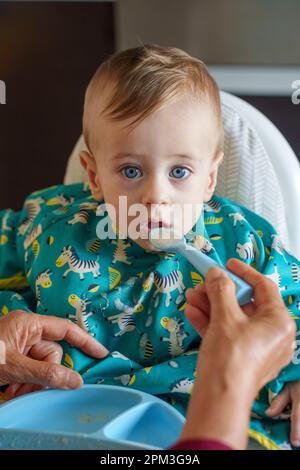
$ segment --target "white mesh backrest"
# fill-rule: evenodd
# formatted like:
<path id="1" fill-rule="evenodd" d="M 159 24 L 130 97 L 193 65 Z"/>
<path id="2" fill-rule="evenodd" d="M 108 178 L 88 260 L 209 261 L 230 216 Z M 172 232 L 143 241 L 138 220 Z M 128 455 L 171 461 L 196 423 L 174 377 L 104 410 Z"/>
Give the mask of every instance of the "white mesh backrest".
<path id="1" fill-rule="evenodd" d="M 223 103 L 222 110 L 225 136 L 224 147 L 224 159 L 219 169 L 217 186 L 215 192 L 217 195 L 225 197 L 245 206 L 268 220 L 277 230 L 283 242 L 288 243 L 288 237 L 284 205 L 280 187 L 271 162 L 261 141 L 255 130 L 251 127 L 249 123 L 228 105 Z"/>

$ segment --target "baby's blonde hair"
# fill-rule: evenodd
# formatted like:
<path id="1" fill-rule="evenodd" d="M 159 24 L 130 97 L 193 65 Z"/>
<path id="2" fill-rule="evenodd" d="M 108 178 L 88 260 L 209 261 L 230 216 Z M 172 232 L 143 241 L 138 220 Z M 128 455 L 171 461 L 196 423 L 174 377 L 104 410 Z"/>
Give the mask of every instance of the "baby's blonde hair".
<path id="1" fill-rule="evenodd" d="M 86 91 L 83 120 L 83 130 L 85 141 L 90 152 L 95 144 L 96 135 L 91 131 L 100 116 L 113 120 L 119 121 L 130 118 L 135 118 L 130 122 L 130 126 L 138 123 L 165 104 L 174 101 L 187 93 L 201 99 L 208 98 L 214 110 L 217 125 L 216 144 L 216 155 L 223 151 L 223 128 L 219 90 L 216 83 L 209 73 L 204 63 L 200 60 L 191 56 L 182 50 L 174 47 L 165 47 L 152 44 L 146 44 L 139 47 L 128 49 L 110 56 L 97 70 L 91 80 Z"/>

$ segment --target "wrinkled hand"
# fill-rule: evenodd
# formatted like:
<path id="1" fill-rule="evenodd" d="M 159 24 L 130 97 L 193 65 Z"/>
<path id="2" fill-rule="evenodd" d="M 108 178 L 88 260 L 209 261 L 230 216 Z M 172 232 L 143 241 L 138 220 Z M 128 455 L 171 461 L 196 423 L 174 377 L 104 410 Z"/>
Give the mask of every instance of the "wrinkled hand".
<path id="1" fill-rule="evenodd" d="M 0 319 L 0 385 L 12 384 L 7 390 L 8 398 L 45 387 L 68 389 L 79 388 L 83 382 L 81 376 L 76 372 L 61 365 L 62 348 L 56 341 L 64 340 L 91 356 L 100 359 L 108 354 L 106 348 L 99 343 L 75 324 L 68 320 L 50 316 L 44 316 L 19 310 L 17 310 Z"/>
<path id="2" fill-rule="evenodd" d="M 254 288 L 254 301 L 241 308 L 236 300 L 235 291 L 235 285 L 221 268 L 213 268 L 208 271 L 205 283 L 187 291 L 186 296 L 189 303 L 185 312 L 187 317 L 194 327 L 203 338 L 199 355 L 198 374 L 220 373 L 224 376 L 224 380 L 232 380 L 235 375 L 247 385 L 245 389 L 250 389 L 254 399 L 258 390 L 277 375 L 281 369 L 289 363 L 292 359 L 296 328 L 295 323 L 289 314 L 286 308 L 275 283 L 251 267 L 236 259 L 230 259 L 227 264 L 227 268 L 248 283 Z"/>
<path id="3" fill-rule="evenodd" d="M 300 447 L 300 381 L 290 382 L 291 383 L 286 384 L 282 391 L 276 396 L 273 399 L 270 406 L 266 412 L 267 416 L 274 417 L 280 415 L 290 403 L 291 405 L 291 431 L 290 438 L 292 445 L 296 447 Z"/>

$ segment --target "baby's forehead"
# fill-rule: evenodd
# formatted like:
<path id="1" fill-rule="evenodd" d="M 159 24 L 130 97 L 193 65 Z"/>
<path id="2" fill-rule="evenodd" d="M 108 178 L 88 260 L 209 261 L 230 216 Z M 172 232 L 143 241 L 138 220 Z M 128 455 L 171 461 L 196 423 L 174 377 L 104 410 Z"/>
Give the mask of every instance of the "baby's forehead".
<path id="1" fill-rule="evenodd" d="M 214 111 L 207 99 L 200 102 L 184 96 L 182 99 L 170 103 L 166 103 L 143 119 L 139 116 L 135 116 L 118 120 L 109 118 L 99 114 L 97 118 L 89 121 L 89 132 L 98 148 L 105 149 L 108 155 L 123 154 L 141 159 L 150 154 L 155 154 L 158 149 L 164 148 L 163 157 L 168 158 L 178 155 L 196 155 L 195 147 L 199 148 L 205 146 L 207 142 L 216 140 L 216 120 L 213 116 Z"/>

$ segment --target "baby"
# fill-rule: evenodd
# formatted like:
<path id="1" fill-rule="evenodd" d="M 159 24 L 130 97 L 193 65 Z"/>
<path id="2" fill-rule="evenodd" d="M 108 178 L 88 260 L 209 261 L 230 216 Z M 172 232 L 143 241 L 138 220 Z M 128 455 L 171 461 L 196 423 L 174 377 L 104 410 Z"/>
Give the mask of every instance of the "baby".
<path id="1" fill-rule="evenodd" d="M 154 227 L 171 227 L 185 237 L 188 242 L 224 266 L 229 258 L 236 257 L 253 266 L 275 281 L 291 314 L 298 320 L 300 306 L 299 291 L 300 263 L 283 248 L 275 231 L 269 223 L 257 215 L 233 202 L 213 195 L 216 184 L 218 168 L 223 158 L 223 131 L 219 91 L 216 84 L 201 61 L 176 48 L 147 45 L 117 53 L 101 65 L 88 86 L 84 103 L 83 129 L 87 149 L 79 156 L 89 178 L 89 184 L 60 185 L 35 192 L 28 196 L 21 212 L 0 211 L 0 311 L 3 316 L 16 309 L 69 318 L 91 334 L 109 350 L 110 354 L 100 362 L 63 343 L 63 364 L 81 373 L 85 383 L 112 384 L 136 388 L 158 396 L 185 412 L 195 375 L 197 351 L 201 340 L 185 317 L 186 290 L 204 282 L 202 275 L 181 255 L 156 251 L 149 240 L 149 230 Z M 266 419 L 265 411 L 273 402 L 269 416 L 278 415 L 292 400 L 292 439 L 295 446 L 300 439 L 300 385 L 300 370 L 296 352 L 292 363 L 262 391 L 254 404 L 250 434 L 269 448 L 289 447 L 289 420 Z M 22 392 L 30 390 L 25 384 Z"/>

